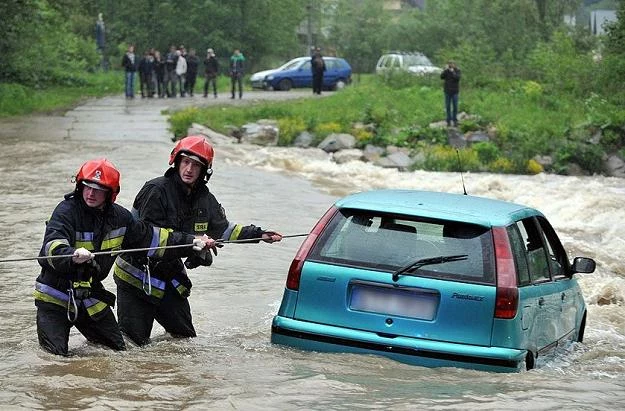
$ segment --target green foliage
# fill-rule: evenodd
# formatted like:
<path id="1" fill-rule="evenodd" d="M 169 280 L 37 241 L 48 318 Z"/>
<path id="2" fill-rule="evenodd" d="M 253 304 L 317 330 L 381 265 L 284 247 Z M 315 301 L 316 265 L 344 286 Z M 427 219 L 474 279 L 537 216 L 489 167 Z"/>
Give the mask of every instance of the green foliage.
<path id="1" fill-rule="evenodd" d="M 494 143 L 490 142 L 478 142 L 472 145 L 472 149 L 476 152 L 478 158 L 481 163 L 486 164 L 494 162 L 500 155 L 500 151 L 498 147 Z"/>
<path id="2" fill-rule="evenodd" d="M 577 141 L 565 141 L 557 150 L 555 154 L 554 169 L 561 174 L 567 174 L 571 163 L 577 164 L 583 169 L 591 173 L 601 173 L 603 170 L 603 159 L 602 161 L 603 152 L 600 146 Z"/>
<path id="3" fill-rule="evenodd" d="M 290 118 L 291 117 L 281 118 L 278 122 L 279 130 L 279 139 L 278 144 L 283 146 L 287 146 L 291 144 L 294 140 L 301 132 L 306 131 L 306 123 L 302 118 L 298 117 Z"/>
<path id="4" fill-rule="evenodd" d="M 194 121 L 198 114 L 198 108 L 192 107 L 179 111 L 175 112 L 171 114 L 170 119 L 171 126 L 170 128 L 173 133 L 175 138 L 177 139 L 183 136 L 187 135 L 187 131 Z"/>

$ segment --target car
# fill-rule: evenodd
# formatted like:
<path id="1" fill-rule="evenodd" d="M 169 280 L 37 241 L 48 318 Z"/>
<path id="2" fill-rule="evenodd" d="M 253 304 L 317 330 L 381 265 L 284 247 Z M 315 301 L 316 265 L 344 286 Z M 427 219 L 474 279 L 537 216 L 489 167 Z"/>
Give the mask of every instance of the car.
<path id="1" fill-rule="evenodd" d="M 254 73 L 250 78 L 251 83 L 253 88 L 287 91 L 293 88 L 297 88 L 312 87 L 311 57 L 299 57 L 289 61 L 278 68 Z M 352 68 L 345 59 L 334 57 L 323 57 L 326 67 L 323 80 L 323 88 L 327 90 L 336 90 L 341 89 L 351 83 Z"/>
<path id="2" fill-rule="evenodd" d="M 375 69 L 377 74 L 383 74 L 398 71 L 404 71 L 410 73 L 419 75 L 436 74 L 440 74 L 443 70 L 440 68 L 435 66 L 425 55 L 419 52 L 392 52 L 390 53 L 384 54 L 379 58 Z"/>
<path id="3" fill-rule="evenodd" d="M 537 358 L 570 341 L 582 341 L 588 312 L 575 273 L 592 273 L 596 262 L 588 257 L 575 257 L 571 263 L 557 233 L 542 213 L 534 208 L 503 201 L 468 195 L 414 190 L 375 190 L 350 195 L 336 201 L 317 223 L 302 244 L 290 266 L 280 307 L 272 322 L 270 342 L 304 350 L 378 354 L 409 364 L 431 367 L 456 367 L 499 372 L 515 372 L 536 367 Z"/>

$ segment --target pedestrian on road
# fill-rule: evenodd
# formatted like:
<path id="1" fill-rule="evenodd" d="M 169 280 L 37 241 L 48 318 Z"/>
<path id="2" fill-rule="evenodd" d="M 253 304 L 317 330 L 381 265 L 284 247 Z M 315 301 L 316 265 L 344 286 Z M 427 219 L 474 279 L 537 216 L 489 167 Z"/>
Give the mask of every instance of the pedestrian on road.
<path id="1" fill-rule="evenodd" d="M 147 50 L 146 50 L 138 65 L 140 85 L 141 96 L 142 98 L 149 97 L 153 97 L 153 89 L 152 82 L 153 84 L 154 61 L 154 56 Z"/>
<path id="2" fill-rule="evenodd" d="M 199 59 L 196 55 L 195 49 L 191 48 L 188 55 L 186 59 L 187 64 L 186 83 L 186 90 L 190 97 L 193 97 L 194 89 L 196 81 L 199 64 Z"/>
<path id="3" fill-rule="evenodd" d="M 245 59 L 243 55 L 239 49 L 235 49 L 232 56 L 230 58 L 230 66 L 231 88 L 231 98 L 234 99 L 235 95 L 236 85 L 238 85 L 239 93 L 239 99 L 243 98 L 242 97 L 242 81 L 244 73 L 244 63 Z"/>
<path id="4" fill-rule="evenodd" d="M 187 63 L 185 58 L 182 54 L 182 50 L 178 49 L 176 53 L 177 57 L 176 69 L 175 70 L 178 82 L 181 97 L 185 97 L 186 76 L 187 70 Z"/>
<path id="5" fill-rule="evenodd" d="M 455 62 L 450 60 L 440 76 L 444 81 L 445 106 L 447 126 L 451 126 L 453 121 L 454 128 L 458 125 L 457 118 L 458 105 L 459 85 L 461 77 L 461 70 L 456 66 Z"/>
<path id="6" fill-rule="evenodd" d="M 137 67 L 135 55 L 135 46 L 131 43 L 122 59 L 122 66 L 125 70 L 125 96 L 130 99 L 134 98 L 134 78 Z"/>
<path id="7" fill-rule="evenodd" d="M 154 227 L 146 222 L 136 220 L 128 210 L 114 202 L 120 190 L 120 174 L 113 164 L 104 159 L 86 161 L 80 168 L 75 178 L 76 184 L 73 192 L 69 194 L 58 204 L 47 223 L 40 256 L 47 258 L 38 260 L 42 268 L 36 282 L 34 296 L 37 309 L 37 333 L 41 347 L 54 354 L 67 356 L 70 331 L 74 325 L 90 342 L 104 345 L 115 350 L 125 350 L 125 343 L 111 308 L 115 302 L 115 295 L 106 290 L 102 283 L 112 267 L 115 257 L 109 253 L 94 255 L 94 253 L 133 248 L 146 248 L 156 245 L 191 245 L 199 252 L 214 246 L 215 242 L 206 236 L 196 236 Z M 146 258 L 192 256 L 191 246 L 171 249 L 161 249 L 142 252 L 134 255 Z"/>
<path id="8" fill-rule="evenodd" d="M 171 44 L 169 51 L 166 56 L 165 88 L 167 97 L 171 97 L 172 98 L 176 97 L 176 84 L 178 80 L 176 73 L 176 68 L 178 56 L 175 46 Z"/>
<path id="9" fill-rule="evenodd" d="M 313 89 L 313 93 L 320 95 L 322 90 L 324 73 L 326 71 L 326 67 L 320 48 L 316 47 L 313 54 L 311 58 L 311 67 L 313 82 L 312 80 Z"/>
<path id="10" fill-rule="evenodd" d="M 249 239 L 253 242 L 264 241 L 270 243 L 282 240 L 282 235 L 272 231 L 266 231 L 257 226 L 234 224 L 228 220 L 224 209 L 206 186 L 212 173 L 213 149 L 203 136 L 188 136 L 177 142 L 169 157 L 169 168 L 163 176 L 147 181 L 134 200 L 133 213 L 139 219 L 156 225 L 199 235 L 207 235 L 216 239 L 238 240 Z M 117 311 L 121 331 L 139 345 L 149 344 L 154 319 L 173 337 L 196 337 L 196 332 L 193 323 L 188 299 L 192 285 L 186 270 L 211 265 L 213 257 L 209 251 L 200 256 L 189 257 L 184 263 L 178 258 L 147 262 L 133 254 L 121 254 L 116 263 L 114 279 L 117 285 L 118 306 Z M 150 274 L 153 285 L 149 291 L 143 285 Z"/>
<path id="11" fill-rule="evenodd" d="M 156 87 L 157 94 L 159 98 L 163 98 L 165 95 L 165 80 L 166 64 L 161 55 L 160 51 L 155 50 L 154 55 L 154 68 Z"/>
<path id="12" fill-rule="evenodd" d="M 218 98 L 217 89 L 217 82 L 216 82 L 219 71 L 219 64 L 213 49 L 208 47 L 207 52 L 207 56 L 204 62 L 205 74 L 204 93 L 204 97 L 207 97 L 210 84 L 212 83 L 214 98 Z"/>

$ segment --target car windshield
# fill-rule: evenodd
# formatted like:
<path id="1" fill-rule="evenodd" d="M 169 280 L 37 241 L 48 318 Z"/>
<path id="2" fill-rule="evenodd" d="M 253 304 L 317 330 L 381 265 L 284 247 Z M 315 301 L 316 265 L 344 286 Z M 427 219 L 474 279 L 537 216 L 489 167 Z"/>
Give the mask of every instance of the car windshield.
<path id="1" fill-rule="evenodd" d="M 296 60 L 293 60 L 286 63 L 278 69 L 282 71 L 286 70 L 290 70 L 299 67 L 299 66 L 302 62 L 301 58 Z"/>
<path id="2" fill-rule="evenodd" d="M 418 55 L 414 54 L 416 55 L 405 55 L 404 58 L 405 62 L 407 66 L 431 66 L 433 65 L 429 59 L 426 56 L 422 55 Z"/>
<path id="3" fill-rule="evenodd" d="M 372 269 L 392 273 L 416 261 L 443 256 L 464 256 L 458 259 L 451 259 L 435 264 L 422 266 L 414 275 L 425 277 L 450 279 L 459 281 L 494 284 L 494 259 L 491 233 L 488 227 L 454 221 L 426 219 L 415 217 L 342 209 L 328 225 L 317 242 L 309 257 L 315 261 Z"/>

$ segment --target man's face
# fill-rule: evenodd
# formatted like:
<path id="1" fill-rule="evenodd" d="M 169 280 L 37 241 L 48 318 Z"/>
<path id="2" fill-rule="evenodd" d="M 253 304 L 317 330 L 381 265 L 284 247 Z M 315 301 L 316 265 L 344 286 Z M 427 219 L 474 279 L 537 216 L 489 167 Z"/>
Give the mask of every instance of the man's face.
<path id="1" fill-rule="evenodd" d="M 89 207 L 94 208 L 103 208 L 105 202 L 108 194 L 109 190 L 105 190 L 93 188 L 88 186 L 84 186 L 82 192 L 82 196 L 84 201 Z"/>
<path id="2" fill-rule="evenodd" d="M 178 172 L 181 179 L 184 183 L 191 186 L 197 181 L 203 168 L 203 164 L 188 157 L 182 156 L 180 163 Z"/>

